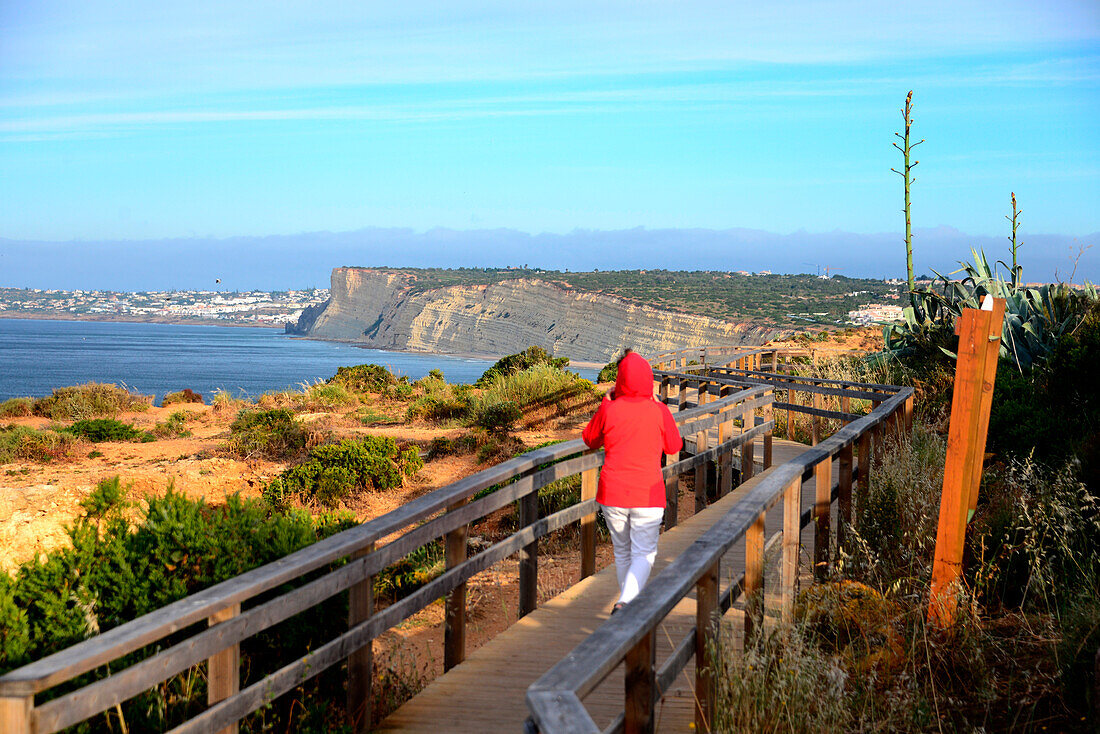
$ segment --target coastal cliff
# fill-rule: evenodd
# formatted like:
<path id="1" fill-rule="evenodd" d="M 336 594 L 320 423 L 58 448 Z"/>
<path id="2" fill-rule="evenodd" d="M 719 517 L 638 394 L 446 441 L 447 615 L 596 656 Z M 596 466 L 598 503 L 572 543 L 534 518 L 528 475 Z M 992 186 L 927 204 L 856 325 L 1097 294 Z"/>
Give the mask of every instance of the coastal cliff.
<path id="1" fill-rule="evenodd" d="M 608 295 L 570 290 L 542 279 L 516 279 L 485 285 L 419 288 L 414 274 L 391 270 L 356 268 L 337 268 L 332 271 L 330 300 L 321 306 L 305 310 L 296 325 L 288 325 L 286 331 L 315 338 L 354 341 L 374 348 L 449 353 L 509 354 L 536 344 L 556 355 L 582 361 L 605 362 L 628 347 L 645 354 L 706 345 L 756 345 L 789 332 L 749 322 L 732 322 L 651 308 Z"/>

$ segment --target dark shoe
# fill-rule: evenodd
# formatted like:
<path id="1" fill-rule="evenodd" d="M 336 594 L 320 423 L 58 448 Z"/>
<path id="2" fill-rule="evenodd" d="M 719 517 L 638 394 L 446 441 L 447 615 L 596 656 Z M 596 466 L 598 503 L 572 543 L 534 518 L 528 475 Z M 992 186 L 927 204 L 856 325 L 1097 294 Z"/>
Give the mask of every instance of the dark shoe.
<path id="1" fill-rule="evenodd" d="M 618 611 L 625 607 L 625 603 L 617 602 L 613 607 L 610 613 L 612 616 Z"/>

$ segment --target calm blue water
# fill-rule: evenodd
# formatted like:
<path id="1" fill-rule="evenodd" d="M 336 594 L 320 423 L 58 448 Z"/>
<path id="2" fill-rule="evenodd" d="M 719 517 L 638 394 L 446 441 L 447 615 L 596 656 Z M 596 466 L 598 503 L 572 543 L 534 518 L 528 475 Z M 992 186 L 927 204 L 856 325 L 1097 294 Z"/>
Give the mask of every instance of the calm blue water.
<path id="1" fill-rule="evenodd" d="M 45 396 L 57 387 L 90 382 L 121 383 L 142 394 L 155 394 L 158 400 L 167 392 L 190 388 L 207 396 L 219 389 L 251 396 L 332 377 L 338 367 L 372 362 L 386 366 L 396 374 L 418 379 L 434 368 L 442 369 L 448 382 L 474 382 L 493 362 L 440 355 L 403 353 L 359 348 L 345 344 L 291 338 L 274 329 L 260 328 L 156 324 L 0 319 L 0 401 L 19 396 Z M 592 380 L 595 370 L 577 370 Z"/>

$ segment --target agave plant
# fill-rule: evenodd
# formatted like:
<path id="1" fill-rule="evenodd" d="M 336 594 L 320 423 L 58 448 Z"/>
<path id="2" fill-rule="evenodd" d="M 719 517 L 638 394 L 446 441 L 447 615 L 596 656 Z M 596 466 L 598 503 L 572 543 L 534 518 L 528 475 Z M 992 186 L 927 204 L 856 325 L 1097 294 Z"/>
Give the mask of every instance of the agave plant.
<path id="1" fill-rule="evenodd" d="M 1006 306 L 1000 351 L 1001 358 L 1010 358 L 1021 372 L 1030 369 L 1035 362 L 1044 360 L 1063 335 L 1078 324 L 1089 306 L 1099 298 L 1096 287 L 1088 283 L 1082 291 L 1075 291 L 1063 283 L 1049 284 L 1032 289 L 1004 279 L 989 263 L 983 250 L 972 250 L 973 263 L 961 262 L 962 268 L 946 276 L 936 273 L 937 279 L 930 288 L 914 291 L 913 304 L 903 310 L 904 323 L 884 327 L 886 351 L 898 354 L 915 351 L 920 347 L 935 346 L 953 359 L 956 355 L 943 345 L 951 343 L 956 320 L 965 308 L 979 308 L 986 295 L 1005 299 Z M 948 276 L 965 273 L 961 279 L 953 280 Z M 940 292 L 934 289 L 939 282 Z"/>

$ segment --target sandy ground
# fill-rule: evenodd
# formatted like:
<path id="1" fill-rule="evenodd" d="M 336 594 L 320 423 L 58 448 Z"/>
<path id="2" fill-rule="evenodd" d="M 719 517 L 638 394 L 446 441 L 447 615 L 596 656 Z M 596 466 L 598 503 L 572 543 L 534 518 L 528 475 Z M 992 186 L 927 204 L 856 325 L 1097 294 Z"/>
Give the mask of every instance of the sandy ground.
<path id="1" fill-rule="evenodd" d="M 286 468 L 285 464 L 257 459 L 234 459 L 221 451 L 233 415 L 200 404 L 150 409 L 146 412 L 122 414 L 118 419 L 148 430 L 177 410 L 185 410 L 194 416 L 187 424 L 191 437 L 163 439 L 148 443 L 110 442 L 87 445 L 88 456 L 53 463 L 15 462 L 0 466 L 0 569 L 9 571 L 38 554 L 69 544 L 66 529 L 81 513 L 80 503 L 100 481 L 117 475 L 128 489 L 128 499 L 138 501 L 147 495 L 162 495 L 170 485 L 179 492 L 217 504 L 236 492 L 243 497 L 258 497 L 264 485 Z M 370 519 L 398 507 L 412 497 L 445 485 L 483 468 L 469 455 L 445 457 L 428 462 L 403 488 L 385 493 L 364 493 L 347 507 L 361 520 Z M 462 429 L 447 430 L 416 425 L 364 427 L 354 420 L 339 415 L 300 413 L 303 422 L 317 421 L 341 435 L 371 434 L 392 436 L 399 444 L 425 445 L 436 436 L 457 436 Z M 553 439 L 577 437 L 580 418 L 516 435 L 527 446 Z M 43 428 L 52 423 L 48 418 L 5 419 L 4 423 Z"/>

